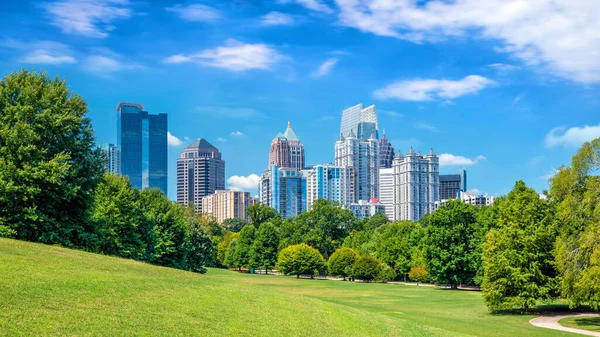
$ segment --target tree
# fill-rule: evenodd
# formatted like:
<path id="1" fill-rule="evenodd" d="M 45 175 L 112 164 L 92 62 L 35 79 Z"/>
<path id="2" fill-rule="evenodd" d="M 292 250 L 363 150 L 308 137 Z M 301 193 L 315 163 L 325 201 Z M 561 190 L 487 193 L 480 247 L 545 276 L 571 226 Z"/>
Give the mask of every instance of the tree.
<path id="1" fill-rule="evenodd" d="M 217 246 L 217 259 L 223 266 L 227 266 L 227 264 L 225 264 L 225 261 L 231 241 L 236 240 L 238 239 L 239 235 L 239 233 L 229 232 L 224 235 L 223 239 Z"/>
<path id="2" fill-rule="evenodd" d="M 376 277 L 375 282 L 386 283 L 393 280 L 397 277 L 397 275 L 394 269 L 386 264 L 385 263 L 381 263 L 379 272 Z"/>
<path id="3" fill-rule="evenodd" d="M 278 214 L 276 210 L 263 203 L 255 203 L 255 204 L 247 208 L 246 213 L 250 220 L 250 223 L 256 227 L 258 227 L 263 223 L 273 220 L 276 223 L 280 223 L 281 219 L 280 215 Z"/>
<path id="4" fill-rule="evenodd" d="M 488 308 L 493 311 L 501 309 L 524 308 L 528 309 L 536 306 L 538 300 L 549 300 L 554 294 L 555 285 L 554 278 L 555 274 L 552 251 L 556 236 L 553 226 L 554 216 L 554 211 L 551 203 L 540 199 L 536 191 L 526 186 L 524 182 L 518 181 L 504 202 L 500 205 L 497 229 L 493 229 L 488 233 L 483 257 L 484 265 L 484 279 L 482 284 L 483 296 Z"/>
<path id="5" fill-rule="evenodd" d="M 236 233 L 240 231 L 244 226 L 248 224 L 245 220 L 237 218 L 231 218 L 229 219 L 225 219 L 222 224 L 222 226 L 226 231 L 230 232 L 234 232 Z"/>
<path id="6" fill-rule="evenodd" d="M 353 267 L 353 277 L 367 282 L 370 282 L 375 279 L 379 275 L 381 267 L 381 262 L 375 257 L 371 255 L 361 255 L 356 261 Z"/>
<path id="7" fill-rule="evenodd" d="M 235 252 L 238 239 L 233 239 L 229 244 L 227 249 L 225 258 L 223 263 L 226 267 L 231 268 L 239 268 L 240 266 L 236 264 L 235 257 Z"/>
<path id="8" fill-rule="evenodd" d="M 480 246 L 483 241 L 482 233 L 477 222 L 475 206 L 467 204 L 457 200 L 453 200 L 443 205 L 430 215 L 428 219 L 428 225 L 425 230 L 424 247 L 424 255 L 427 261 L 427 269 L 432 280 L 437 283 L 449 283 L 452 288 L 457 288 L 459 284 L 466 284 L 473 283 L 481 262 Z"/>
<path id="9" fill-rule="evenodd" d="M 425 268 L 421 266 L 417 266 L 419 267 L 412 267 L 409 272 L 409 278 L 412 280 L 417 282 L 417 283 L 421 282 L 422 283 L 427 281 L 429 275 Z"/>
<path id="10" fill-rule="evenodd" d="M 310 275 L 312 279 L 314 275 L 324 270 L 326 265 L 323 257 L 318 250 L 315 249 L 306 244 L 302 243 L 301 244 L 289 246 L 281 250 L 278 259 L 277 266 L 278 270 L 286 275 L 296 275 L 298 279 L 300 275 Z"/>
<path id="11" fill-rule="evenodd" d="M 569 167 L 562 167 L 550 181 L 551 185 L 550 194 L 551 200 L 557 203 L 556 226 L 559 230 L 559 235 L 556 242 L 555 255 L 556 266 L 560 274 L 560 291 L 568 300 L 571 307 L 587 304 L 595 310 L 600 310 L 600 243 L 598 239 L 600 235 L 600 177 L 598 173 L 600 166 L 600 138 L 584 143 L 573 158 Z"/>
<path id="12" fill-rule="evenodd" d="M 352 275 L 352 269 L 354 264 L 360 255 L 356 250 L 349 248 L 339 248 L 332 254 L 328 261 L 328 270 L 330 275 L 343 277 L 345 282 L 346 278 Z"/>
<path id="13" fill-rule="evenodd" d="M 239 268 L 245 267 L 249 267 L 251 261 L 250 261 L 252 245 L 253 245 L 256 233 L 256 228 L 252 225 L 247 225 L 240 231 L 239 235 L 235 249 L 233 260 L 234 264 Z"/>
<path id="14" fill-rule="evenodd" d="M 202 273 L 206 272 L 205 266 L 207 265 L 213 254 L 213 245 L 202 223 L 194 213 L 193 209 L 191 212 L 187 212 L 186 217 L 186 229 L 187 233 L 185 247 L 187 254 L 187 269 L 195 272 Z"/>
<path id="15" fill-rule="evenodd" d="M 376 256 L 395 270 L 400 274 L 403 275 L 405 280 L 408 273 L 412 265 L 412 259 L 414 251 L 418 248 L 419 242 L 422 236 L 422 230 L 420 224 L 410 221 L 401 221 L 387 224 L 379 227 L 376 232 L 380 233 L 381 238 L 377 244 L 376 252 Z"/>
<path id="16" fill-rule="evenodd" d="M 23 70 L 8 75 L 0 80 L 0 226 L 6 226 L 13 230 L 17 239 L 90 249 L 97 245 L 97 235 L 94 223 L 87 221 L 87 213 L 93 200 L 93 190 L 102 179 L 103 169 L 103 157 L 96 145 L 90 120 L 86 116 L 87 104 L 81 97 L 70 91 L 64 80 L 52 79 L 44 73 L 37 73 Z"/>
<path id="17" fill-rule="evenodd" d="M 256 233 L 253 245 L 251 249 L 250 260 L 250 265 L 258 268 L 265 269 L 265 273 L 268 273 L 268 269 L 272 269 L 276 264 L 278 256 L 279 235 L 277 227 L 270 222 L 263 222 Z"/>
<path id="18" fill-rule="evenodd" d="M 390 222 L 389 221 L 386 215 L 382 213 L 375 213 L 373 216 L 366 220 L 365 224 L 364 225 L 364 229 L 368 230 L 372 229 L 376 229 L 383 225 L 384 225 Z"/>

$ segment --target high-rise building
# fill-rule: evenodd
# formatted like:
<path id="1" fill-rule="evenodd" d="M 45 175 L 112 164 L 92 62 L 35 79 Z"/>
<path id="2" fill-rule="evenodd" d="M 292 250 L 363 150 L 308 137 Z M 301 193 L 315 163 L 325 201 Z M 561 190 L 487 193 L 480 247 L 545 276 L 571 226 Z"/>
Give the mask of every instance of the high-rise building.
<path id="1" fill-rule="evenodd" d="M 302 175 L 302 171 L 294 168 L 280 168 L 273 164 L 261 176 L 259 184 L 259 201 L 275 209 L 281 216 L 284 219 L 297 216 L 306 208 L 306 200 L 304 192 L 305 188 L 304 184 L 305 182 Z"/>
<path id="2" fill-rule="evenodd" d="M 390 221 L 395 221 L 394 212 L 394 168 L 379 168 L 380 184 L 380 195 L 379 202 L 385 206 L 385 213 L 387 217 Z"/>
<path id="3" fill-rule="evenodd" d="M 128 176 L 133 186 L 139 188 L 159 188 L 167 195 L 168 154 L 167 127 L 167 114 L 163 113 L 157 114 L 149 114 L 141 104 L 120 102 L 116 109 L 118 113 L 117 136 L 117 145 L 120 152 L 120 171 L 122 176 Z"/>
<path id="4" fill-rule="evenodd" d="M 381 138 L 379 141 L 379 156 L 380 168 L 391 168 L 393 163 L 394 155 L 394 149 L 392 145 L 387 138 L 384 130 Z"/>
<path id="5" fill-rule="evenodd" d="M 202 205 L 202 197 L 212 194 L 225 188 L 225 162 L 221 157 L 219 150 L 203 138 L 198 138 L 185 149 L 177 160 L 177 202 L 189 206 L 194 205 L 199 212 L 203 212 Z"/>
<path id="6" fill-rule="evenodd" d="M 106 171 L 116 175 L 120 175 L 120 151 L 117 145 L 113 144 L 101 144 L 100 147 L 106 158 L 105 159 L 104 167 Z"/>
<path id="7" fill-rule="evenodd" d="M 463 169 L 459 171 L 459 174 L 455 174 L 439 175 L 439 196 L 440 200 L 458 199 L 461 192 L 467 192 L 467 178 L 466 171 Z"/>
<path id="8" fill-rule="evenodd" d="M 362 104 L 358 104 L 354 106 L 344 110 L 342 114 L 340 133 L 345 137 L 349 136 L 351 130 L 357 138 L 365 140 L 369 138 L 373 134 L 378 138 L 378 124 L 375 104 L 364 108 Z"/>
<path id="9" fill-rule="evenodd" d="M 303 170 L 305 163 L 305 158 L 304 147 L 291 127 L 291 124 L 288 120 L 288 125 L 286 130 L 283 134 L 278 133 L 271 143 L 269 158 L 269 165 L 275 165 L 280 168 L 291 168 L 299 170 Z"/>
<path id="10" fill-rule="evenodd" d="M 416 221 L 424 215 L 431 212 L 435 209 L 436 201 L 439 201 L 439 159 L 431 149 L 427 156 L 417 155 L 411 147 L 405 158 L 399 151 L 393 162 L 394 178 L 394 220 L 409 220 Z"/>
<path id="11" fill-rule="evenodd" d="M 202 197 L 202 209 L 203 213 L 211 215 L 220 224 L 227 219 L 236 218 L 248 220 L 248 217 L 246 213 L 247 208 L 255 203 L 255 199 L 251 197 L 250 193 L 248 192 L 225 190 L 217 190 L 215 193 Z"/>
<path id="12" fill-rule="evenodd" d="M 305 180 L 306 192 L 305 190 L 307 204 L 305 209 L 310 210 L 315 202 L 319 199 L 323 199 L 336 202 L 343 206 L 348 206 L 350 202 L 349 197 L 350 192 L 349 185 L 349 178 L 347 168 L 336 166 L 329 164 L 323 165 L 316 165 L 311 168 L 303 169 L 303 175 Z"/>
<path id="13" fill-rule="evenodd" d="M 355 135 L 352 129 L 346 138 L 342 133 L 335 145 L 335 165 L 346 169 L 350 178 L 350 203 L 355 203 L 361 200 L 369 200 L 373 198 L 379 198 L 379 144 L 373 132 L 367 140 L 358 139 Z"/>

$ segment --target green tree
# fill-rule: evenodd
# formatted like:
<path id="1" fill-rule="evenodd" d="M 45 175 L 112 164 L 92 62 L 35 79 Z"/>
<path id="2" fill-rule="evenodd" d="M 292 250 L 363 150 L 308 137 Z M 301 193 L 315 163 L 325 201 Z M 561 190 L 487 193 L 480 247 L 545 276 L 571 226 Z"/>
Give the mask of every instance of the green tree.
<path id="1" fill-rule="evenodd" d="M 418 249 L 418 245 L 423 233 L 421 226 L 417 223 L 410 221 L 401 221 L 384 225 L 377 230 L 380 234 L 381 238 L 377 244 L 376 255 L 385 263 L 394 269 L 398 274 L 403 275 L 405 280 L 412 265 L 412 258 L 415 250 Z"/>
<path id="2" fill-rule="evenodd" d="M 328 270 L 330 275 L 343 277 L 345 282 L 346 278 L 352 275 L 352 269 L 354 264 L 360 255 L 356 250 L 349 248 L 339 248 L 332 254 L 328 261 Z"/>
<path id="3" fill-rule="evenodd" d="M 186 234 L 185 249 L 187 253 L 187 269 L 199 273 L 206 273 L 206 268 L 205 267 L 209 262 L 213 254 L 213 245 L 202 223 L 193 210 L 188 209 L 186 212 Z"/>
<path id="4" fill-rule="evenodd" d="M 448 283 L 453 288 L 457 288 L 459 284 L 473 284 L 476 275 L 481 263 L 481 251 L 480 246 L 484 239 L 477 222 L 475 206 L 467 204 L 457 200 L 453 200 L 443 205 L 430 215 L 428 219 L 428 225 L 425 230 L 424 247 L 424 255 L 427 261 L 427 269 L 432 280 L 437 283 Z"/>
<path id="5" fill-rule="evenodd" d="M 300 275 L 310 275 L 312 279 L 315 274 L 325 270 L 326 266 L 325 260 L 318 250 L 315 249 L 306 244 L 302 243 L 295 245 L 289 246 L 283 249 L 279 254 L 277 265 L 278 270 L 286 275 L 296 275 L 298 279 Z"/>
<path id="6" fill-rule="evenodd" d="M 384 225 L 390 222 L 389 221 L 386 215 L 382 213 L 375 213 L 373 216 L 367 219 L 364 225 L 364 229 L 369 230 L 373 229 L 373 230 L 378 228 L 383 225 Z"/>
<path id="7" fill-rule="evenodd" d="M 381 268 L 381 262 L 375 257 L 371 255 L 361 255 L 356 261 L 353 267 L 353 277 L 367 282 L 370 282 L 376 279 L 380 272 Z"/>
<path id="8" fill-rule="evenodd" d="M 375 280 L 376 282 L 385 283 L 392 281 L 397 277 L 397 274 L 393 268 L 384 263 L 381 263 L 379 272 L 376 277 Z"/>
<path id="9" fill-rule="evenodd" d="M 282 220 L 278 212 L 274 209 L 265 204 L 261 203 L 255 203 L 255 204 L 247 208 L 246 213 L 250 220 L 250 223 L 256 227 L 258 227 L 263 223 L 270 221 L 278 223 Z"/>
<path id="10" fill-rule="evenodd" d="M 600 235 L 600 177 L 598 173 L 600 166 L 600 138 L 584 143 L 572 160 L 570 166 L 561 168 L 551 180 L 550 198 L 557 203 L 557 227 L 559 231 L 559 236 L 556 243 L 555 254 L 556 266 L 560 274 L 560 291 L 568 300 L 571 307 L 587 304 L 595 310 L 600 310 L 600 243 L 598 239 Z"/>
<path id="11" fill-rule="evenodd" d="M 493 229 L 488 233 L 483 257 L 484 265 L 484 279 L 482 284 L 483 296 L 488 308 L 493 311 L 502 309 L 523 308 L 531 308 L 536 306 L 538 300 L 549 300 L 554 294 L 555 285 L 553 259 L 552 251 L 556 236 L 553 225 L 554 217 L 554 211 L 551 203 L 540 199 L 536 191 L 526 186 L 524 182 L 518 181 L 504 202 L 500 205 L 497 229 Z"/>
<path id="12" fill-rule="evenodd" d="M 224 235 L 223 239 L 217 246 L 217 260 L 224 266 L 228 266 L 225 262 L 225 261 L 231 241 L 236 240 L 238 239 L 239 235 L 239 233 L 231 232 L 229 232 Z"/>
<path id="13" fill-rule="evenodd" d="M 374 235 L 374 231 L 372 230 L 364 231 L 366 230 L 352 230 L 346 238 L 345 236 L 342 247 L 354 249 L 361 254 L 374 254 L 376 251 L 376 247 Z"/>
<path id="14" fill-rule="evenodd" d="M 260 225 L 257 231 L 251 250 L 250 265 L 261 269 L 265 269 L 265 273 L 268 273 L 268 270 L 273 268 L 276 264 L 278 256 L 279 236 L 277 227 L 270 222 L 265 222 Z"/>
<path id="15" fill-rule="evenodd" d="M 235 265 L 239 268 L 248 268 L 250 265 L 251 250 L 255 239 L 256 233 L 256 228 L 252 225 L 247 225 L 240 231 L 239 235 L 235 249 L 233 260 Z"/>
<path id="16" fill-rule="evenodd" d="M 248 224 L 245 220 L 237 218 L 231 218 L 229 219 L 225 219 L 222 224 L 222 226 L 226 231 L 230 232 L 234 232 L 236 233 L 240 231 L 244 226 Z"/>
<path id="17" fill-rule="evenodd" d="M 11 227 L 18 239 L 90 249 L 97 245 L 97 235 L 94 223 L 87 221 L 87 212 L 93 200 L 93 190 L 102 179 L 103 169 L 103 156 L 96 146 L 91 124 L 87 115 L 87 104 L 80 96 L 71 92 L 64 81 L 57 78 L 52 79 L 44 73 L 38 73 L 22 70 L 5 76 L 0 81 L 0 226 Z"/>
<path id="18" fill-rule="evenodd" d="M 235 257 L 235 252 L 238 239 L 233 239 L 229 244 L 227 249 L 225 258 L 223 263 L 226 267 L 231 268 L 239 268 L 240 266 L 236 264 Z"/>
<path id="19" fill-rule="evenodd" d="M 427 271 L 424 267 L 420 266 L 416 267 L 412 267 L 409 272 L 409 278 L 414 281 L 422 283 L 427 281 L 429 276 L 429 275 Z"/>

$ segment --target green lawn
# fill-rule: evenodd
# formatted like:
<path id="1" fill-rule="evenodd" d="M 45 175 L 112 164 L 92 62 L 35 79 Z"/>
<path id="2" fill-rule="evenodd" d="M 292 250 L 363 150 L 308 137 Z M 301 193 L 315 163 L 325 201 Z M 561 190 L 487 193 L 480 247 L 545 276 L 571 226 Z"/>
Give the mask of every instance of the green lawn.
<path id="1" fill-rule="evenodd" d="M 563 325 L 563 326 L 572 328 L 583 329 L 593 331 L 600 331 L 600 317 L 575 317 L 573 318 L 566 318 L 559 320 L 559 324 Z"/>
<path id="2" fill-rule="evenodd" d="M 527 323 L 534 316 L 506 315 L 492 315 L 488 313 L 478 292 L 443 290 L 405 285 L 367 284 L 336 281 L 324 281 L 265 275 L 250 275 L 211 268 L 206 275 L 202 275 L 115 258 L 55 247 L 4 239 L 0 239 L 0 336 L 86 335 L 112 336 L 162 335 L 167 336 L 193 335 L 200 336 L 417 336 L 571 336 L 569 334 L 533 327 Z"/>

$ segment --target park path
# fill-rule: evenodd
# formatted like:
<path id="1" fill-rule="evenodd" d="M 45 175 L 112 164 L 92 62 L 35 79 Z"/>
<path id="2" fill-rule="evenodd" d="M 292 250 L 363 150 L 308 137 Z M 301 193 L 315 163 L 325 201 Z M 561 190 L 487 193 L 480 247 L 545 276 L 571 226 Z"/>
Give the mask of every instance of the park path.
<path id="1" fill-rule="evenodd" d="M 600 316 L 599 314 L 578 314 L 576 315 L 548 316 L 543 316 L 532 319 L 528 322 L 533 325 L 538 327 L 551 329 L 574 333 L 591 336 L 595 336 L 600 337 L 600 332 L 597 332 L 580 329 L 565 327 L 559 324 L 558 321 L 564 318 L 579 317 L 593 317 Z"/>

